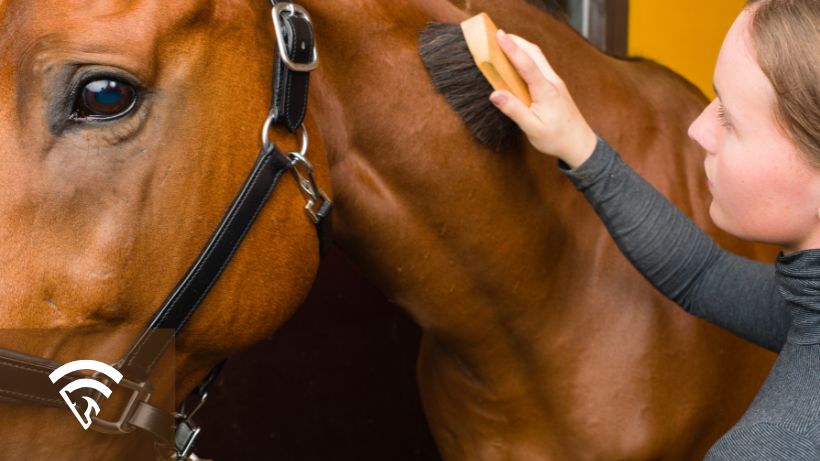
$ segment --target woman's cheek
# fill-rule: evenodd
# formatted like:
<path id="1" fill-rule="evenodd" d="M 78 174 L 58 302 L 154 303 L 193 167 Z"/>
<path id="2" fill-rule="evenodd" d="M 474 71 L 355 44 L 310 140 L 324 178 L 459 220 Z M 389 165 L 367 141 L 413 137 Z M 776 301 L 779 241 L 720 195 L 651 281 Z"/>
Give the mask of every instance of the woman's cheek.
<path id="1" fill-rule="evenodd" d="M 714 223 L 723 230 L 739 237 L 749 236 L 748 229 L 749 225 L 754 218 L 754 210 L 756 198 L 754 188 L 748 187 L 750 183 L 742 166 L 729 164 L 719 158 L 715 168 L 711 186 L 712 200 L 709 211 Z"/>

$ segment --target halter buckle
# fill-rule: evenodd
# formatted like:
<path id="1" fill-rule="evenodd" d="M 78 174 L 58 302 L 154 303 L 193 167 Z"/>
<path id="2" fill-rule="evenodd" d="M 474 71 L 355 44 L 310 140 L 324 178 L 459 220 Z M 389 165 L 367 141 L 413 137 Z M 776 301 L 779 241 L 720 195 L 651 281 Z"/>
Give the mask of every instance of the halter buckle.
<path id="1" fill-rule="evenodd" d="M 127 423 L 132 416 L 140 403 L 149 401 L 152 395 L 152 386 L 150 382 L 136 382 L 123 377 L 119 383 L 114 383 L 106 375 L 99 373 L 95 373 L 92 377 L 108 385 L 112 383 L 117 387 L 122 387 L 131 391 L 132 393 L 127 403 L 119 416 L 116 420 L 105 420 L 97 416 L 92 417 L 92 424 L 90 428 L 98 432 L 109 434 L 117 434 L 130 433 L 137 428 Z M 99 404 L 101 395 L 97 395 L 95 399 Z"/>
<path id="2" fill-rule="evenodd" d="M 199 459 L 193 452 L 194 446 L 201 432 L 201 427 L 197 426 L 190 419 L 188 415 L 185 419 L 177 423 L 175 438 L 175 453 L 172 459 L 180 461 L 191 461 Z"/>
<path id="3" fill-rule="evenodd" d="M 313 45 L 311 62 L 306 63 L 296 63 L 288 56 L 285 42 L 284 31 L 282 24 L 282 14 L 287 12 L 291 16 L 299 15 L 312 27 L 312 23 L 309 13 L 302 7 L 290 2 L 282 2 L 274 5 L 272 9 L 272 15 L 278 51 L 281 59 L 291 70 L 298 72 L 309 72 L 316 69 L 319 61 L 317 48 Z"/>

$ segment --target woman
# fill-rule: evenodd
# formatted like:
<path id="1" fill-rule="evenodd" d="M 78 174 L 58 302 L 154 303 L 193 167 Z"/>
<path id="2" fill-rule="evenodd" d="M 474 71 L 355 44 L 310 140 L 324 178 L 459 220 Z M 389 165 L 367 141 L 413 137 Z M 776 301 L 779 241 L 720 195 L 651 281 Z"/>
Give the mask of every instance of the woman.
<path id="1" fill-rule="evenodd" d="M 498 41 L 529 86 L 534 102 L 528 108 L 507 91 L 495 91 L 490 100 L 519 125 L 535 148 L 560 160 L 559 166 L 594 206 L 622 251 L 659 290 L 690 312 L 780 354 L 775 365 L 744 417 L 708 451 L 706 460 L 820 460 L 820 58 L 820 0 L 752 0 L 735 21 L 722 46 L 714 74 L 717 97 L 692 124 L 688 134 L 708 152 L 704 164 L 713 198 L 709 214 L 719 227 L 741 238 L 777 244 L 783 249 L 774 267 L 731 255 L 720 248 L 633 171 L 590 128 L 539 48 L 523 39 L 499 31 Z"/>

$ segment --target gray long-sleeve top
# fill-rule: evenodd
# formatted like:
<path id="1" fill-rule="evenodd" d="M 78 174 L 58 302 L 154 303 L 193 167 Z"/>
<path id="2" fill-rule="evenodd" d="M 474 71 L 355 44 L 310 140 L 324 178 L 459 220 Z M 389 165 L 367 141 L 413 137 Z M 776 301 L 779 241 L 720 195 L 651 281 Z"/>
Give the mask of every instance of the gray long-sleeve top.
<path id="1" fill-rule="evenodd" d="M 725 251 L 627 165 L 605 141 L 599 139 L 593 155 L 573 171 L 559 161 L 562 170 L 595 208 L 618 246 L 639 271 L 660 291 L 690 313 L 720 326 L 754 343 L 779 353 L 777 361 L 753 402 L 740 421 L 709 450 L 705 459 L 711 461 L 820 461 L 820 249 L 803 251 L 786 256 L 780 255 L 774 265 L 756 262 Z"/>

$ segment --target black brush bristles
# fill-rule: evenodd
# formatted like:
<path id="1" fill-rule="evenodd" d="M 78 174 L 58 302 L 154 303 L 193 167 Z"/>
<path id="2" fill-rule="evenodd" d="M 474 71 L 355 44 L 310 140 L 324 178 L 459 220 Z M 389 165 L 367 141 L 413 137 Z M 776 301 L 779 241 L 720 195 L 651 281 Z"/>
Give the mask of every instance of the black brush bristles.
<path id="1" fill-rule="evenodd" d="M 444 95 L 449 104 L 460 116 L 474 136 L 483 144 L 495 150 L 500 150 L 513 147 L 520 138 L 517 126 L 488 100 L 493 88 L 481 73 L 473 60 L 460 26 L 455 24 L 429 23 L 420 34 L 419 51 L 436 89 Z"/>

